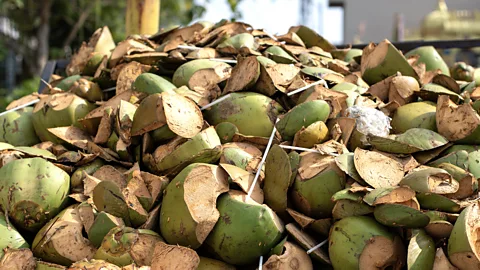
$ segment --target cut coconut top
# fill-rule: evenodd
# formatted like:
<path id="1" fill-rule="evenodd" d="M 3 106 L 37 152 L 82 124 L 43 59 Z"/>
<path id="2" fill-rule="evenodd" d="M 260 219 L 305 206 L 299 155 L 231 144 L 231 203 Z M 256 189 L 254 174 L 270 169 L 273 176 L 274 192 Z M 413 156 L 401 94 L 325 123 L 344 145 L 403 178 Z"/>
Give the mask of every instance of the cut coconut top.
<path id="1" fill-rule="evenodd" d="M 49 132 L 66 142 L 83 150 L 87 150 L 88 149 L 87 144 L 90 140 L 91 142 L 91 137 L 84 131 L 76 127 L 72 126 L 67 126 L 69 127 L 64 127 L 52 128 L 48 129 Z"/>
<path id="2" fill-rule="evenodd" d="M 372 206 L 388 203 L 389 204 L 405 202 L 411 200 L 416 197 L 415 191 L 406 186 L 402 187 L 396 187 L 378 188 L 368 193 L 363 199 L 366 203 Z"/>
<path id="3" fill-rule="evenodd" d="M 298 174 L 302 180 L 307 180 L 312 178 L 320 173 L 326 169 L 334 166 L 334 168 L 341 172 L 341 170 L 336 166 L 335 161 L 335 157 L 327 155 L 322 155 L 317 153 L 305 152 L 300 155 L 300 161 L 298 170 Z"/>
<path id="4" fill-rule="evenodd" d="M 233 165 L 221 163 L 220 165 L 227 173 L 231 179 L 231 181 L 239 186 L 244 192 L 248 192 L 250 189 L 254 179 L 254 174 L 238 167 Z M 258 181 L 253 189 L 251 197 L 252 199 L 261 204 L 263 203 L 264 199 L 264 193 L 260 186 Z"/>
<path id="5" fill-rule="evenodd" d="M 56 111 L 60 111 L 64 109 L 69 107 L 72 102 L 76 99 L 81 99 L 81 98 L 71 93 L 56 93 L 58 94 L 49 95 L 45 97 L 40 99 L 40 100 L 35 106 L 33 112 L 35 113 L 39 111 L 44 109 L 45 105 L 52 109 Z"/>
<path id="6" fill-rule="evenodd" d="M 398 186 L 404 175 L 404 166 L 399 161 L 384 153 L 377 151 L 370 151 L 357 148 L 354 154 L 354 162 L 357 170 L 362 179 L 374 188 L 380 188 Z"/>
<path id="7" fill-rule="evenodd" d="M 437 168 L 433 168 L 425 166 L 420 166 L 409 173 L 401 180 L 400 185 L 404 185 L 408 186 L 417 192 L 431 193 L 442 194 L 448 194 L 455 193 L 459 188 L 459 183 L 453 179 L 451 175 L 445 170 Z"/>
<path id="8" fill-rule="evenodd" d="M 167 124 L 171 131 L 180 136 L 186 138 L 191 138 L 200 132 L 203 126 L 203 116 L 200 110 L 196 104 L 192 101 L 190 99 L 186 98 L 181 95 L 165 92 L 161 94 L 162 96 L 162 102 L 166 120 Z"/>
<path id="9" fill-rule="evenodd" d="M 368 242 L 364 248 L 359 258 L 359 269 L 385 269 L 390 266 L 394 269 L 401 269 L 401 267 L 404 262 L 404 249 L 403 244 L 399 238 L 395 237 L 393 243 L 392 240 L 383 236 L 373 236 Z"/>
<path id="10" fill-rule="evenodd" d="M 436 114 L 436 120 L 438 132 L 450 141 L 456 141 L 464 138 L 473 133 L 480 124 L 480 117 L 470 104 L 468 103 L 457 105 L 450 100 L 449 96 L 443 95 L 438 98 Z"/>

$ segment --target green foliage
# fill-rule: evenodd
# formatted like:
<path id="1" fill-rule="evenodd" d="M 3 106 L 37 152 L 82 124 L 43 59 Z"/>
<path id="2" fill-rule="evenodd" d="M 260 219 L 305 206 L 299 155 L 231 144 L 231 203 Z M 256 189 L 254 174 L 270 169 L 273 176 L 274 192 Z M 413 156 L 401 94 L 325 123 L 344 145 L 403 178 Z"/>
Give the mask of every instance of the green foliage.
<path id="1" fill-rule="evenodd" d="M 25 80 L 19 85 L 15 88 L 13 89 L 11 93 L 8 93 L 8 91 L 9 90 L 0 88 L 0 112 L 6 111 L 5 110 L 6 106 L 13 101 L 22 97 L 29 94 L 36 92 L 38 88 L 40 81 L 39 77 L 38 77 L 30 79 L 26 80 Z"/>

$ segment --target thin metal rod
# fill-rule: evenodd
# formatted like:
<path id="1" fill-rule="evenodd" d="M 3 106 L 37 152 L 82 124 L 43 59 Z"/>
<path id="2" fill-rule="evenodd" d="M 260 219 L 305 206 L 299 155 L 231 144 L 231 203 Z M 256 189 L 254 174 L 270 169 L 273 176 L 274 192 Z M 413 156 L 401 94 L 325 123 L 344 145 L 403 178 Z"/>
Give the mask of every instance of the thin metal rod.
<path id="1" fill-rule="evenodd" d="M 225 100 L 230 97 L 231 94 L 228 94 L 224 96 L 219 98 L 208 104 L 202 107 L 201 110 L 204 110 L 209 108 Z"/>
<path id="2" fill-rule="evenodd" d="M 313 247 L 306 252 L 308 254 L 312 253 L 312 252 L 326 244 L 328 242 L 328 238 L 326 239 L 317 245 Z"/>
<path id="3" fill-rule="evenodd" d="M 0 116 L 2 116 L 8 113 L 24 108 L 30 106 L 39 102 L 39 99 L 35 99 L 37 100 L 34 100 L 22 105 L 9 110 L 5 111 L 1 113 L 0 112 Z"/>

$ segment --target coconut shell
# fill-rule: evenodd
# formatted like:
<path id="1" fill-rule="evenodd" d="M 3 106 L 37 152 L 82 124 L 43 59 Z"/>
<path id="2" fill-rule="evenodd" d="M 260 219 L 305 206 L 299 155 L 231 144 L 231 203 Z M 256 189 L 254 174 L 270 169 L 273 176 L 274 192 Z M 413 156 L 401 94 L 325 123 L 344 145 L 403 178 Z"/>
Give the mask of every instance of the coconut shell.
<path id="1" fill-rule="evenodd" d="M 288 190 L 291 184 L 292 174 L 290 160 L 288 155 L 282 148 L 277 145 L 273 145 L 269 151 L 265 162 L 265 177 L 264 181 L 265 203 L 277 213 L 284 214 L 287 208 L 287 197 Z"/>
<path id="2" fill-rule="evenodd" d="M 0 269 L 23 270 L 31 270 L 36 269 L 36 261 L 30 249 L 26 248 L 21 249 L 5 248 L 4 255 L 0 257 L 1 258 L 0 263 Z"/>
<path id="3" fill-rule="evenodd" d="M 82 234 L 83 227 L 76 205 L 69 207 L 48 222 L 37 234 L 32 244 L 32 250 L 35 256 L 49 262 L 64 265 L 69 265 L 84 258 L 91 259 L 96 252 L 96 248 L 90 243 L 88 239 L 84 238 Z"/>
<path id="4" fill-rule="evenodd" d="M 229 122 L 223 122 L 215 126 L 215 129 L 220 139 L 222 144 L 228 143 L 232 142 L 233 138 L 234 135 L 239 132 L 238 128 L 233 124 Z"/>
<path id="5" fill-rule="evenodd" d="M 437 248 L 435 256 L 434 264 L 432 269 L 435 270 L 456 270 L 459 268 L 457 268 L 451 264 L 444 252 L 442 247 L 439 248 Z"/>
<path id="6" fill-rule="evenodd" d="M 407 263 L 408 269 L 432 269 L 434 264 L 435 256 L 435 244 L 432 238 L 426 234 L 424 230 L 420 229 L 416 229 L 412 231 L 412 236 L 409 242 L 408 249 Z"/>
<path id="7" fill-rule="evenodd" d="M 332 216 L 334 220 L 337 220 L 351 216 L 359 216 L 366 215 L 370 214 L 374 212 L 374 208 L 360 201 L 360 202 L 345 199 L 341 199 L 336 201 L 335 205 L 332 210 Z"/>
<path id="8" fill-rule="evenodd" d="M 3 214 L 0 214 L 0 233 L 2 236 L 2 240 L 0 240 L 0 260 L 4 255 L 4 249 L 9 248 L 18 249 L 25 248 L 29 248 L 29 245 L 22 236 L 12 225 L 8 223 Z M 2 265 L 0 262 L 0 266 Z"/>
<path id="9" fill-rule="evenodd" d="M 273 211 L 265 205 L 256 204 L 253 200 L 245 201 L 246 197 L 245 193 L 238 191 L 231 190 L 230 192 L 220 196 L 217 203 L 217 208 L 220 213 L 220 217 L 213 230 L 210 234 L 205 242 L 206 246 L 215 254 L 225 262 L 236 265 L 246 265 L 257 261 L 259 256 L 267 254 L 282 238 L 284 230 L 283 224 Z"/>
<path id="10" fill-rule="evenodd" d="M 302 248 L 295 244 L 290 242 L 286 242 L 284 246 L 285 251 L 280 255 L 273 255 L 264 263 L 263 268 L 265 269 L 286 270 L 290 269 L 307 270 L 314 269 L 311 260 Z"/>
<path id="11" fill-rule="evenodd" d="M 384 40 L 377 45 L 371 44 L 364 48 L 361 61 L 361 69 L 362 77 L 369 85 L 374 84 L 398 72 L 405 76 L 411 76 L 418 80 L 418 75 L 405 58 L 388 40 Z"/>
<path id="12" fill-rule="evenodd" d="M 390 187 L 398 185 L 404 176 L 404 167 L 400 162 L 391 156 L 381 152 L 364 150 L 357 148 L 355 151 L 354 160 L 355 166 L 362 179 L 370 185 L 375 188 Z"/>
<path id="13" fill-rule="evenodd" d="M 102 244 L 103 239 L 111 229 L 118 226 L 119 227 L 124 226 L 124 223 L 122 219 L 109 214 L 105 212 L 99 212 L 96 216 L 94 221 L 89 228 L 88 233 L 88 238 L 94 247 L 98 248 Z"/>
<path id="14" fill-rule="evenodd" d="M 260 94 L 249 92 L 244 92 L 240 93 L 231 93 L 230 97 L 223 101 L 213 106 L 204 112 L 205 119 L 212 125 L 216 125 L 222 122 L 229 122 L 234 124 L 238 129 L 241 134 L 245 135 L 265 137 L 270 137 L 276 117 L 283 111 L 283 108 L 275 101 L 266 96 Z M 251 121 L 251 119 L 256 119 L 256 121 Z"/>
<path id="15" fill-rule="evenodd" d="M 218 196 L 223 193 L 228 191 L 228 184 L 227 175 L 219 166 L 197 163 L 188 166 L 177 175 L 167 187 L 162 203 L 160 223 L 160 231 L 168 243 L 189 246 L 195 249 L 199 247 L 205 240 L 214 227 L 220 215 L 216 207 L 216 201 Z"/>
<path id="16" fill-rule="evenodd" d="M 374 215 L 376 220 L 380 223 L 386 226 L 393 227 L 421 228 L 427 226 L 430 220 L 428 216 L 420 211 L 410 207 L 404 205 L 396 204 L 384 204 L 375 206 Z"/>
<path id="17" fill-rule="evenodd" d="M 79 128 L 90 131 L 93 131 L 91 126 L 85 127 L 77 121 L 82 118 L 95 108 L 96 106 L 73 94 L 67 93 L 60 93 L 58 94 L 50 95 L 40 100 L 34 107 L 32 119 L 36 134 L 37 134 L 41 141 L 51 141 L 57 144 L 61 144 L 62 142 L 48 131 L 49 128 L 63 127 L 72 125 Z"/>
<path id="18" fill-rule="evenodd" d="M 155 246 L 153 253 L 152 263 L 151 266 L 152 270 L 171 269 L 175 269 L 196 270 L 200 263 L 200 258 L 195 251 L 189 248 L 176 245 L 169 245 L 162 242 L 158 242 Z"/>
<path id="19" fill-rule="evenodd" d="M 286 225 L 286 228 L 289 235 L 306 251 L 318 245 L 318 242 L 312 237 L 306 233 L 301 231 L 295 224 L 291 223 Z M 313 251 L 310 255 L 311 258 L 325 265 L 331 265 L 331 262 L 327 253 L 322 249 L 318 248 Z"/>
<path id="20" fill-rule="evenodd" d="M 452 264 L 460 269 L 478 269 L 480 266 L 480 251 L 476 243 L 478 242 L 477 237 L 479 214 L 479 207 L 477 202 L 469 206 L 462 211 L 454 226 L 448 242 L 448 256 Z"/>
<path id="21" fill-rule="evenodd" d="M 434 71 L 440 69 L 443 74 L 450 76 L 450 72 L 447 65 L 440 55 L 433 46 L 423 46 L 414 49 L 406 53 L 405 57 L 409 58 L 418 55 L 419 57 L 416 63 L 424 63 L 427 71 Z"/>
<path id="22" fill-rule="evenodd" d="M 454 181 L 451 175 L 446 171 L 442 169 L 426 167 L 427 166 L 423 166 L 413 170 L 409 173 L 401 180 L 399 184 L 408 186 L 417 192 L 429 193 L 444 194 L 449 194 L 457 192 L 459 188 L 458 182 Z"/>
<path id="23" fill-rule="evenodd" d="M 252 186 L 255 176 L 254 174 L 233 165 L 220 163 L 219 165 L 228 175 L 228 181 L 233 184 L 237 186 L 247 194 L 252 188 Z M 264 200 L 264 192 L 260 186 L 258 180 L 253 188 L 252 193 L 250 197 L 258 203 L 263 204 Z"/>
<path id="24" fill-rule="evenodd" d="M 297 175 L 291 191 L 292 202 L 299 211 L 308 216 L 315 218 L 322 218 L 329 217 L 334 206 L 334 202 L 330 200 L 333 194 L 345 188 L 345 174 L 336 166 L 334 157 L 321 155 L 317 153 L 313 153 L 305 152 L 300 155 L 300 162 Z"/>
<path id="25" fill-rule="evenodd" d="M 35 133 L 34 127 L 32 121 L 32 113 L 33 109 L 31 107 L 27 107 L 8 113 L 4 115 L 0 116 L 0 121 L 2 124 L 3 129 L 0 129 L 0 142 L 5 142 L 11 144 L 15 146 L 31 146 L 41 142 Z"/>
<path id="26" fill-rule="evenodd" d="M 446 197 L 439 194 L 429 193 L 418 193 L 416 197 L 422 208 L 422 209 L 426 209 L 442 211 L 452 213 L 456 213 L 460 211 L 461 209 L 460 205 L 456 202 Z"/>
<path id="27" fill-rule="evenodd" d="M 357 217 L 347 217 L 335 223 L 331 230 L 329 240 L 329 252 L 332 265 L 335 269 L 368 269 L 371 267 L 378 267 L 382 268 L 390 266 L 393 269 L 401 269 L 405 264 L 405 251 L 403 246 L 399 237 L 391 233 L 384 227 L 378 223 L 373 218 L 362 216 Z"/>
<path id="28" fill-rule="evenodd" d="M 255 56 L 250 56 L 245 58 L 240 58 L 237 60 L 237 64 L 232 70 L 231 77 L 227 81 L 225 88 L 223 91 L 224 94 L 234 92 L 250 89 L 256 83 L 259 78 L 260 74 L 260 64 Z"/>
<path id="29" fill-rule="evenodd" d="M 62 210 L 65 206 L 70 187 L 70 178 L 68 174 L 51 163 L 41 158 L 30 158 L 13 161 L 7 164 L 0 169 L 0 179 L 2 179 L 0 186 L 0 202 L 2 210 L 9 215 L 11 221 L 19 228 L 32 232 L 38 231 L 41 227 Z"/>
<path id="30" fill-rule="evenodd" d="M 93 258 L 99 260 L 103 260 L 122 267 L 134 263 L 139 266 L 148 266 L 152 264 L 154 255 L 151 251 L 157 243 L 161 242 L 162 238 L 156 233 L 152 231 L 140 229 L 138 230 L 128 227 L 115 227 L 106 235 L 100 247 L 95 254 Z"/>
<path id="31" fill-rule="evenodd" d="M 405 202 L 415 198 L 415 191 L 406 186 L 396 187 L 378 188 L 373 190 L 363 197 L 363 201 L 372 206 L 374 206 L 387 203 L 390 204 Z"/>
<path id="32" fill-rule="evenodd" d="M 166 92 L 173 92 L 177 87 L 164 78 L 155 74 L 151 73 L 143 73 L 137 77 L 132 85 L 132 89 L 136 91 L 151 94 Z"/>
<path id="33" fill-rule="evenodd" d="M 121 268 L 113 264 L 106 262 L 102 260 L 83 260 L 72 264 L 69 268 L 69 270 L 123 270 L 123 268 Z"/>

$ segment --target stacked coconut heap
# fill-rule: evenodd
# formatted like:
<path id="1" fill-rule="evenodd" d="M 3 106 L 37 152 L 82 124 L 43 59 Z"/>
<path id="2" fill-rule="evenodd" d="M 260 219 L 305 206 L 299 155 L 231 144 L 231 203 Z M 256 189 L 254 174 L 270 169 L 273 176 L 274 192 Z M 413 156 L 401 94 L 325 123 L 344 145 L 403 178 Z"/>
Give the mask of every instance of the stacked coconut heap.
<path id="1" fill-rule="evenodd" d="M 243 23 L 223 21 L 217 24 L 197 23 L 187 27 L 169 29 L 150 37 L 133 36 L 115 45 L 107 27 L 99 29 L 71 60 L 66 78 L 53 77 L 42 93 L 27 96 L 10 104 L 8 109 L 16 109 L 1 115 L 0 152 L 0 269 L 202 269 L 295 269 L 480 269 L 478 182 L 480 175 L 480 75 L 464 63 L 457 64 L 450 70 L 433 47 L 421 47 L 404 55 L 386 40 L 363 49 L 337 49 L 307 26 L 291 27 L 286 35 L 274 36 Z M 33 108 L 24 106 L 38 101 Z"/>

